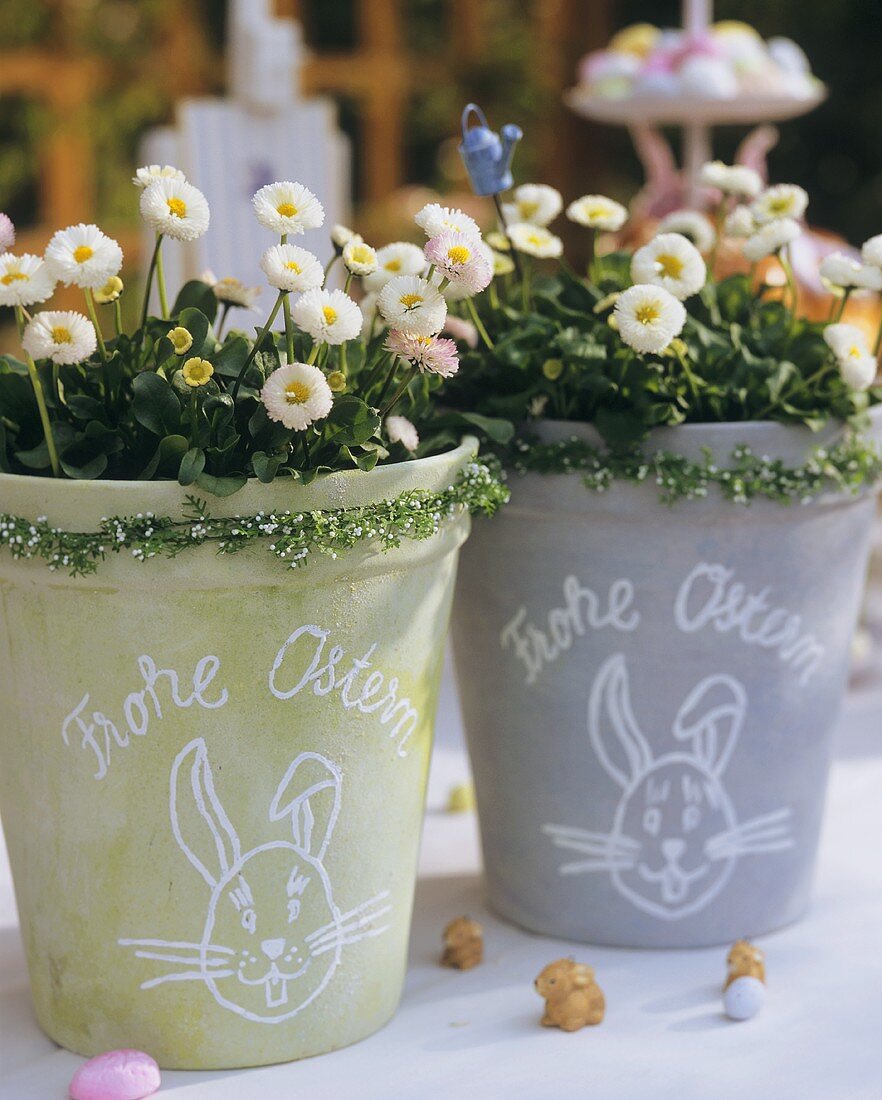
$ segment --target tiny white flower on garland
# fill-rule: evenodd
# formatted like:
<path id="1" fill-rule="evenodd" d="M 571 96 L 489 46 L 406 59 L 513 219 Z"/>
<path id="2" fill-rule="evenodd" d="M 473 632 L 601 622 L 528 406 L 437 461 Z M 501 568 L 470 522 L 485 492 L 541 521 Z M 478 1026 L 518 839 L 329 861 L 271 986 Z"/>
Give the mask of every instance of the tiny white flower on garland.
<path id="1" fill-rule="evenodd" d="M 685 237 L 677 233 L 660 234 L 633 254 L 631 265 L 631 277 L 634 283 L 652 284 L 662 287 L 682 301 L 698 292 L 704 286 L 707 276 L 706 265 L 698 249 Z"/>
<path id="2" fill-rule="evenodd" d="M 512 202 L 503 204 L 503 213 L 506 223 L 527 223 L 538 226 L 545 227 L 558 216 L 563 206 L 562 196 L 556 189 L 547 185 L 528 183 L 515 188 Z"/>
<path id="3" fill-rule="evenodd" d="M 680 301 L 661 286 L 638 284 L 623 291 L 616 300 L 614 312 L 620 337 L 629 346 L 641 354 L 657 353 L 665 349 L 682 330 L 686 320 L 686 310 Z"/>
<path id="4" fill-rule="evenodd" d="M 285 292 L 301 294 L 318 289 L 324 284 L 324 273 L 321 263 L 314 254 L 298 246 L 286 243 L 273 246 L 266 250 L 260 260 L 260 266 L 265 275 L 270 286 Z"/>
<path id="5" fill-rule="evenodd" d="M 279 181 L 260 188 L 251 199 L 256 216 L 261 225 L 279 235 L 292 234 L 299 235 L 307 230 L 320 227 L 324 221 L 324 209 L 317 197 L 305 186 L 297 182 Z"/>
<path id="6" fill-rule="evenodd" d="M 162 177 L 154 180 L 143 190 L 140 201 L 140 212 L 146 224 L 158 234 L 180 241 L 189 242 L 197 239 L 207 231 L 210 223 L 210 212 L 208 203 L 201 191 L 185 180 L 172 177 Z"/>
<path id="7" fill-rule="evenodd" d="M 358 305 L 341 290 L 328 291 L 316 288 L 304 294 L 295 301 L 291 310 L 293 320 L 300 329 L 310 335 L 316 343 L 338 345 L 357 338 L 362 330 L 363 318 Z"/>
<path id="8" fill-rule="evenodd" d="M 29 306 L 43 302 L 52 296 L 56 284 L 46 264 L 37 256 L 27 253 L 18 256 L 5 252 L 0 258 L 0 305 L 8 307 Z"/>
<path id="9" fill-rule="evenodd" d="M 100 230 L 96 225 L 81 223 L 55 233 L 46 248 L 44 260 L 51 277 L 67 285 L 75 285 L 83 289 L 92 290 L 102 287 L 110 277 L 117 275 L 122 265 L 123 253 L 118 243 Z"/>
<path id="10" fill-rule="evenodd" d="M 80 313 L 68 311 L 45 311 L 38 314 L 28 323 L 22 338 L 22 345 L 26 353 L 34 360 L 47 359 L 58 365 L 72 365 L 84 361 L 96 351 L 97 339 L 94 327 L 90 321 Z"/>
<path id="11" fill-rule="evenodd" d="M 281 366 L 270 374 L 261 390 L 261 398 L 269 419 L 280 422 L 289 429 L 303 431 L 313 423 L 324 418 L 330 413 L 333 402 L 333 394 L 323 372 L 313 365 L 295 362 Z"/>

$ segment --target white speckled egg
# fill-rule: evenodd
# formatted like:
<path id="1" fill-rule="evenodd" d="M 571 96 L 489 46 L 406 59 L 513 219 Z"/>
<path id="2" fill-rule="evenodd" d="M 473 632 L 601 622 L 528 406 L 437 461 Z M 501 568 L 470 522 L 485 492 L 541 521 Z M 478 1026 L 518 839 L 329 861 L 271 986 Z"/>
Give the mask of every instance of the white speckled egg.
<path id="1" fill-rule="evenodd" d="M 766 997 L 766 988 L 763 982 L 754 977 L 743 976 L 735 979 L 724 992 L 723 1001 L 725 1014 L 732 1020 L 745 1020 L 753 1018 L 763 1007 Z"/>

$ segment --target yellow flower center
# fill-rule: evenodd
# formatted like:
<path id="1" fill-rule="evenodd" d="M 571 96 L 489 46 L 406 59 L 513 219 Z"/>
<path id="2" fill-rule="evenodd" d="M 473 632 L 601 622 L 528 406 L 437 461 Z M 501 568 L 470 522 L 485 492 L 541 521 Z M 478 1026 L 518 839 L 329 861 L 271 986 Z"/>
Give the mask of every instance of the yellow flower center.
<path id="1" fill-rule="evenodd" d="M 358 263 L 369 263 L 371 260 L 371 253 L 367 245 L 360 245 L 351 250 L 351 256 L 352 260 Z"/>
<path id="2" fill-rule="evenodd" d="M 433 344 L 434 338 L 430 336 L 420 336 L 416 338 L 418 343 L 424 346 L 428 347 Z"/>
<path id="3" fill-rule="evenodd" d="M 860 358 L 862 354 L 861 349 L 856 345 L 852 345 L 848 351 L 848 356 L 855 358 Z"/>
<path id="4" fill-rule="evenodd" d="M 310 396 L 310 387 L 303 381 L 296 380 L 289 383 L 285 389 L 285 399 L 288 404 L 302 404 L 306 402 Z"/>
<path id="5" fill-rule="evenodd" d="M 395 272 L 400 271 L 402 265 L 401 260 L 396 258 L 388 261 L 384 266 L 387 271 Z"/>
<path id="6" fill-rule="evenodd" d="M 326 304 L 322 309 L 323 314 L 326 324 L 330 326 L 336 322 L 338 314 L 334 308 Z"/>
<path id="7" fill-rule="evenodd" d="M 684 264 L 680 258 L 671 254 L 661 254 L 655 257 L 656 264 L 661 275 L 669 278 L 678 279 L 682 275 Z"/>
<path id="8" fill-rule="evenodd" d="M 518 208 L 523 220 L 528 221 L 536 214 L 539 208 L 539 203 L 535 201 L 526 201 L 522 200 L 518 202 Z"/>
<path id="9" fill-rule="evenodd" d="M 586 219 L 593 220 L 608 216 L 610 207 L 600 204 L 586 206 L 584 213 L 585 212 Z"/>
<path id="10" fill-rule="evenodd" d="M 787 213 L 791 207 L 791 200 L 787 197 L 777 197 L 769 201 L 769 211 L 777 215 L 781 215 Z"/>
<path id="11" fill-rule="evenodd" d="M 400 297 L 400 303 L 407 309 L 414 308 L 424 301 L 424 297 L 419 294 L 415 293 L 408 293 Z"/>
<path id="12" fill-rule="evenodd" d="M 278 214 L 283 217 L 294 217 L 298 212 L 298 208 L 293 203 L 285 202 L 278 205 L 276 209 Z"/>
<path id="13" fill-rule="evenodd" d="M 175 197 L 167 199 L 167 205 L 169 210 L 172 215 L 179 218 L 185 218 L 187 211 L 186 203 L 182 199 Z"/>
<path id="14" fill-rule="evenodd" d="M 73 251 L 73 257 L 76 263 L 80 264 L 86 262 L 92 257 L 94 253 L 91 247 L 84 245 L 80 245 Z"/>
<path id="15" fill-rule="evenodd" d="M 300 265 L 294 261 L 287 261 L 284 265 L 286 269 L 290 270 L 298 274 L 302 273 L 302 269 Z"/>
<path id="16" fill-rule="evenodd" d="M 645 303 L 637 308 L 635 312 L 635 317 L 638 322 L 644 325 L 651 324 L 659 319 L 661 312 L 657 304 L 653 303 Z"/>
<path id="17" fill-rule="evenodd" d="M 546 243 L 543 235 L 534 232 L 528 235 L 527 239 L 529 243 L 537 247 L 539 247 Z"/>
<path id="18" fill-rule="evenodd" d="M 51 329 L 51 335 L 53 342 L 57 345 L 73 343 L 73 337 L 71 332 L 67 327 L 61 326 L 56 326 Z"/>
<path id="19" fill-rule="evenodd" d="M 5 286 L 8 286 L 17 281 L 29 281 L 28 276 L 20 272 L 9 272 L 0 278 L 0 283 Z"/>
<path id="20" fill-rule="evenodd" d="M 456 245 L 448 249 L 447 256 L 451 263 L 455 265 L 462 265 L 468 262 L 472 253 L 469 248 L 463 245 Z"/>

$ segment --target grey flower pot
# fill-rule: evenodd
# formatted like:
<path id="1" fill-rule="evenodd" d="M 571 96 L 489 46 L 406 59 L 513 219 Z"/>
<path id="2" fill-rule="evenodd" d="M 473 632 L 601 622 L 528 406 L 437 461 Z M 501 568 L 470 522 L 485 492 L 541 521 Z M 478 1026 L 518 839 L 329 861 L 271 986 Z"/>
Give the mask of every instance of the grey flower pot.
<path id="1" fill-rule="evenodd" d="M 535 932 L 599 944 L 645 947 L 698 947 L 763 933 L 799 918 L 808 904 L 836 716 L 842 702 L 867 563 L 876 496 L 829 495 L 805 505 L 756 501 L 745 507 L 714 496 L 669 506 L 659 502 L 655 485 L 617 482 L 604 494 L 586 490 L 578 474 L 511 478 L 512 502 L 493 521 L 478 521 L 462 556 L 454 614 L 455 655 L 478 800 L 489 900 L 498 913 Z M 839 429 L 820 435 L 767 423 L 686 426 L 658 431 L 648 445 L 696 457 L 707 446 L 722 463 L 740 442 L 796 467 L 817 445 L 830 443 Z M 547 423 L 544 436 L 597 439 L 589 425 Z M 876 413 L 871 434 L 882 437 L 882 418 Z"/>

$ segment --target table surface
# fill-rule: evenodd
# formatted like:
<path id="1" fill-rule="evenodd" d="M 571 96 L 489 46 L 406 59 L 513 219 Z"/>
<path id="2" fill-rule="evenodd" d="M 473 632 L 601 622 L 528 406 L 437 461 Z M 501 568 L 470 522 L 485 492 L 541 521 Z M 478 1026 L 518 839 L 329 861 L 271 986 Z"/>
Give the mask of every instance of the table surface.
<path id="1" fill-rule="evenodd" d="M 488 913 L 482 898 L 477 826 L 473 813 L 451 815 L 442 810 L 450 785 L 467 778 L 456 699 L 449 677 L 443 690 L 410 952 L 410 967 L 400 1012 L 385 1029 L 360 1044 L 321 1058 L 257 1070 L 214 1073 L 165 1072 L 162 1091 L 182 1100 L 284 1100 L 299 1096 L 347 1096 L 363 1100 L 401 1098 L 502 1097 L 596 1096 L 605 1100 L 750 1100 L 879 1099 L 882 1089 L 882 688 L 866 688 L 850 696 L 840 728 L 813 910 L 803 922 L 761 940 L 767 954 L 769 998 L 760 1017 L 735 1024 L 721 1016 L 720 987 L 725 970 L 724 949 L 641 952 L 580 946 L 527 934 Z M 0 1100 L 60 1100 L 81 1059 L 57 1047 L 40 1033 L 31 1014 L 8 867 L 0 844 Z M 608 1001 L 603 1025 L 572 1034 L 539 1027 L 541 1005 L 531 981 L 546 962 L 569 953 L 594 965 Z M 485 963 L 463 974 L 438 966 L 440 932 L 447 920 L 466 912 L 485 924 Z"/>

